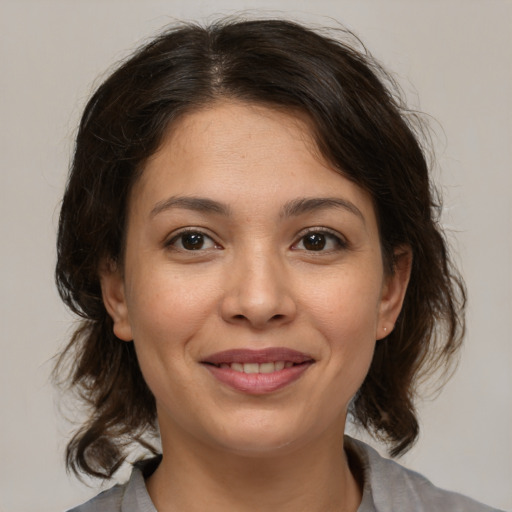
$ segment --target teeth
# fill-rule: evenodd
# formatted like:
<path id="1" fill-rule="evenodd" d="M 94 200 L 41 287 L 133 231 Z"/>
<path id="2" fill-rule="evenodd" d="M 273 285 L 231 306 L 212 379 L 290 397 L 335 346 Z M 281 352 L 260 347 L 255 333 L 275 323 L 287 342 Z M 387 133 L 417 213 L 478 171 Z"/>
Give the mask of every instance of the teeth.
<path id="1" fill-rule="evenodd" d="M 259 364 L 257 363 L 244 363 L 243 365 L 243 369 L 244 373 L 249 374 L 255 373 L 259 373 Z"/>
<path id="2" fill-rule="evenodd" d="M 285 368 L 289 368 L 293 366 L 293 362 L 277 361 L 275 362 L 268 362 L 259 364 L 257 363 L 233 363 L 229 364 L 225 363 L 220 364 L 220 368 L 226 369 L 229 368 L 234 371 L 241 372 L 248 374 L 263 373 L 261 374 L 270 373 L 283 370 Z"/>
<path id="3" fill-rule="evenodd" d="M 244 365 L 240 363 L 233 363 L 230 365 L 232 370 L 240 372 L 244 372 Z"/>
<path id="4" fill-rule="evenodd" d="M 268 363 L 263 363 L 259 365 L 259 373 L 271 373 L 275 371 L 275 366 L 274 362 L 266 362 Z"/>

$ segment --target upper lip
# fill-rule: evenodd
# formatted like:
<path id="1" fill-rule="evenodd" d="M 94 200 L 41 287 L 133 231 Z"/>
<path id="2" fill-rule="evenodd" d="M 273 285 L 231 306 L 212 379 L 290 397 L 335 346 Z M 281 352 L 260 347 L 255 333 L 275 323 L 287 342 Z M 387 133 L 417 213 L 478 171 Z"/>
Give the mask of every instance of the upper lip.
<path id="1" fill-rule="evenodd" d="M 252 349 L 232 349 L 219 352 L 209 355 L 200 362 L 218 365 L 224 363 L 224 364 L 239 363 L 257 363 L 261 364 L 266 362 L 287 361 L 297 364 L 315 360 L 309 355 L 299 351 L 283 347 L 271 347 L 273 348 L 260 349 L 256 350 Z"/>

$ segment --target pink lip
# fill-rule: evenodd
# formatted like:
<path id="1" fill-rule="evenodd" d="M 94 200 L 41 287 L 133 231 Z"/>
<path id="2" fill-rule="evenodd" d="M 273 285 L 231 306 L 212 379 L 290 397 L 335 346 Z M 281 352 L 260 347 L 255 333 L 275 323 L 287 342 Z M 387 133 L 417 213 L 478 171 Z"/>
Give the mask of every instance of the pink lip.
<path id="1" fill-rule="evenodd" d="M 296 364 L 304 363 L 308 361 L 313 361 L 312 357 L 304 353 L 294 350 L 282 347 L 274 347 L 270 348 L 257 350 L 245 349 L 233 349 L 215 353 L 204 358 L 202 362 L 217 365 L 223 363 L 227 364 L 236 363 L 262 363 L 274 361 L 289 361 Z"/>
<path id="2" fill-rule="evenodd" d="M 248 394 L 259 395 L 270 393 L 283 388 L 300 378 L 304 373 L 315 361 L 309 355 L 290 349 L 278 347 L 260 350 L 253 350 L 237 349 L 216 353 L 206 358 L 202 362 L 207 370 L 218 380 L 234 389 Z M 237 363 L 256 363 L 275 362 L 277 361 L 293 362 L 294 366 L 270 373 L 258 373 L 248 374 L 227 368 L 221 368 L 215 365 Z"/>

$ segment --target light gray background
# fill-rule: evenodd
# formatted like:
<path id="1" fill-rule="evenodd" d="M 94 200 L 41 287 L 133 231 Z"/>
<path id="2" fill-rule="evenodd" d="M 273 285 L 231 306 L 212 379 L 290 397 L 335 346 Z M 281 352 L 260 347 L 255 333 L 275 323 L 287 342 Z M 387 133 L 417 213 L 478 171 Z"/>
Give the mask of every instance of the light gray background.
<path id="1" fill-rule="evenodd" d="M 433 116 L 444 129 L 437 128 L 439 174 L 446 201 L 445 225 L 451 229 L 469 290 L 469 320 L 467 341 L 458 373 L 436 400 L 420 405 L 423 431 L 419 444 L 402 460 L 441 486 L 454 489 L 504 509 L 512 510 L 512 263 L 511 155 L 512 127 L 512 2 L 505 0 L 334 0 L 212 1 L 170 0 L 166 1 L 0 0 L 0 195 L 1 257 L 0 462 L 0 512 L 59 511 L 96 493 L 66 475 L 62 461 L 68 425 L 60 419 L 49 379 L 52 355 L 65 343 L 74 322 L 59 301 L 53 284 L 54 244 L 57 213 L 78 116 L 99 75 L 152 33 L 174 19 L 199 19 L 246 9 L 326 25 L 336 19 L 356 31 L 375 55 L 397 74 L 412 103 Z"/>

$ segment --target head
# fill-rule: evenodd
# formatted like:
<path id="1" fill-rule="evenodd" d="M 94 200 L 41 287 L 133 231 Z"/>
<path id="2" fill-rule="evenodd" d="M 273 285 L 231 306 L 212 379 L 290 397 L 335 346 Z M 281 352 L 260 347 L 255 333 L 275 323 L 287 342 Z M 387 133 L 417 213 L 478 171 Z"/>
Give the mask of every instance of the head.
<path id="1" fill-rule="evenodd" d="M 179 130 L 184 120 L 224 102 L 256 106 L 300 119 L 310 132 L 312 144 L 322 160 L 369 196 L 374 210 L 384 274 L 393 275 L 411 258 L 409 286 L 394 328 L 376 344 L 368 373 L 351 403 L 352 418 L 388 443 L 395 456 L 410 447 L 419 433 L 414 403 L 418 378 L 446 363 L 458 348 L 462 333 L 463 287 L 450 266 L 445 242 L 437 221 L 439 206 L 435 203 L 426 157 L 411 123 L 411 118 L 398 98 L 391 80 L 367 55 L 341 42 L 289 22 L 271 20 L 221 23 L 204 28 L 187 24 L 167 31 L 134 54 L 101 85 L 87 105 L 80 124 L 71 171 L 61 210 L 58 241 L 57 282 L 62 298 L 83 320 L 66 351 L 74 357 L 71 380 L 91 407 L 90 418 L 68 446 L 68 464 L 97 476 L 112 474 L 124 458 L 127 444 L 137 440 L 143 444 L 156 432 L 156 402 L 142 375 L 134 347 L 116 336 L 112 320 L 102 296 L 101 275 L 112 270 L 122 273 L 125 262 L 128 221 L 134 192 L 144 178 L 145 169 L 173 129 Z"/>

